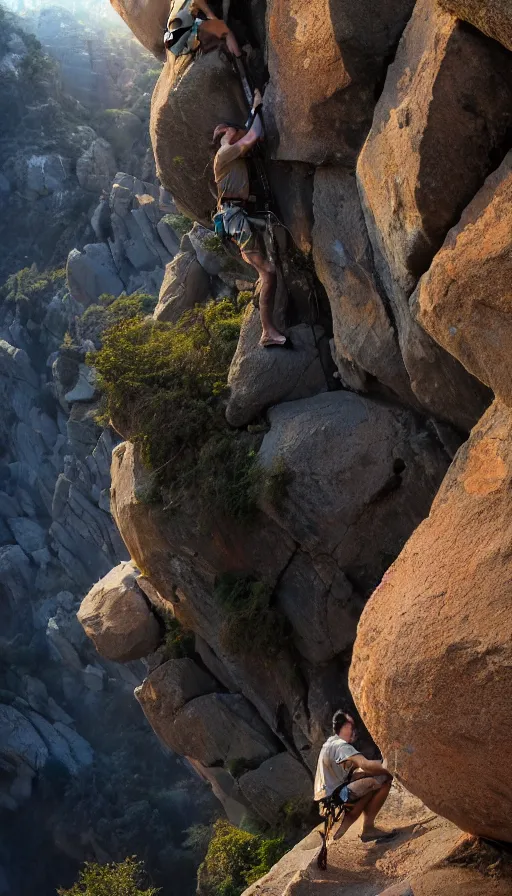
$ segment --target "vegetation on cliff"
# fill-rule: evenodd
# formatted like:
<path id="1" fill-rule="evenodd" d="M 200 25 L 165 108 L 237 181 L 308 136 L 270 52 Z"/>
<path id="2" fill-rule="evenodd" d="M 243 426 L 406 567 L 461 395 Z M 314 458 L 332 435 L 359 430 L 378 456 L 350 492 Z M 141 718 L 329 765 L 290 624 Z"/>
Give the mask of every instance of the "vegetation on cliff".
<path id="1" fill-rule="evenodd" d="M 259 835 L 235 828 L 225 820 L 218 820 L 214 827 L 214 831 L 205 859 L 198 871 L 198 896 L 240 896 L 244 889 L 268 872 L 287 850 L 285 842 L 282 838 L 267 839 Z"/>
<path id="2" fill-rule="evenodd" d="M 86 863 L 79 875 L 78 881 L 71 889 L 58 891 L 59 896 L 154 896 L 161 891 L 152 887 L 142 889 L 144 873 L 143 864 L 132 857 L 128 857 L 124 862 L 101 865 L 94 863 Z"/>
<path id="3" fill-rule="evenodd" d="M 244 309 L 242 302 L 223 299 L 185 313 L 175 325 L 145 320 L 141 315 L 118 323 L 103 334 L 101 349 L 89 357 L 90 363 L 96 367 L 114 426 L 138 445 L 144 462 L 154 471 L 157 484 L 164 494 L 169 508 L 174 508 L 193 496 L 200 513 L 219 511 L 238 519 L 248 519 L 255 510 L 260 481 L 256 458 L 257 439 L 228 429 L 224 416 L 228 369 L 237 344 Z"/>

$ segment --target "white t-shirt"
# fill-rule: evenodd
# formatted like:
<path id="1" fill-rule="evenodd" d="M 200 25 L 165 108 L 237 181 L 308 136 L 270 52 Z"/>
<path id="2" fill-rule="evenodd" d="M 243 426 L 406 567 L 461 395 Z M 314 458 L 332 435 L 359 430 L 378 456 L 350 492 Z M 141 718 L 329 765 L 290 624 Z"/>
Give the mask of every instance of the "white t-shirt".
<path id="1" fill-rule="evenodd" d="M 322 746 L 318 761 L 314 786 L 314 800 L 318 801 L 330 796 L 336 788 L 345 783 L 349 775 L 349 769 L 344 769 L 342 763 L 354 755 L 358 755 L 360 751 L 356 750 L 352 745 L 343 740 L 338 735 L 332 735 Z"/>

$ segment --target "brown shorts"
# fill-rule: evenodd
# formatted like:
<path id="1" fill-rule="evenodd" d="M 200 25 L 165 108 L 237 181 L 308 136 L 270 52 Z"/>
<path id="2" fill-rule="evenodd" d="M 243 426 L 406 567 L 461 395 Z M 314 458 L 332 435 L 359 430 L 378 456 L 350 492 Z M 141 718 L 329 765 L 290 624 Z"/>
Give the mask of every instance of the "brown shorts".
<path id="1" fill-rule="evenodd" d="M 371 777 L 362 777 L 358 779 L 352 780 L 348 787 L 350 797 L 351 801 L 356 802 L 365 797 L 368 793 L 377 791 L 389 780 L 387 776 L 383 775 Z"/>

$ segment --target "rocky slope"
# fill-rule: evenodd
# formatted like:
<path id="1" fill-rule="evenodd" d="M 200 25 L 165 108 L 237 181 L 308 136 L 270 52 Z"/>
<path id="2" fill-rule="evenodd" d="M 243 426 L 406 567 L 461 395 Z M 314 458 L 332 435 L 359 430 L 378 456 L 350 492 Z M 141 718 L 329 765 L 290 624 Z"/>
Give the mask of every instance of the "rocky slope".
<path id="1" fill-rule="evenodd" d="M 34 267 L 10 278 L 2 290 L 0 304 L 0 391 L 4 411 L 0 428 L 0 545 L 2 634 L 0 640 L 0 813 L 3 835 L 0 851 L 0 892 L 25 896 L 36 891 L 51 896 L 58 885 L 70 885 L 84 859 L 120 860 L 133 853 L 145 854 L 149 870 L 162 885 L 171 874 L 185 893 L 193 892 L 196 858 L 182 846 L 185 828 L 210 818 L 211 804 L 207 790 L 155 740 L 133 698 L 133 689 L 144 679 L 145 667 L 136 661 L 124 666 L 99 658 L 75 617 L 82 598 L 91 585 L 128 556 L 112 518 L 110 508 L 110 463 L 117 436 L 94 422 L 98 404 L 94 379 L 83 361 L 95 335 L 95 315 L 90 313 L 86 339 L 76 328 L 93 297 L 83 288 L 73 298 L 66 286 L 65 270 L 39 274 Z M 121 228 L 138 191 L 141 205 L 153 199 L 135 179 L 122 174 L 111 192 L 131 196 L 123 215 L 113 210 Z M 163 641 L 163 626 L 153 619 L 151 648 Z M 130 251 L 149 252 L 140 230 L 139 247 L 132 231 Z M 123 244 L 119 231 L 114 227 L 119 258 Z"/>
<path id="2" fill-rule="evenodd" d="M 290 799 L 307 794 L 318 750 L 334 707 L 349 700 L 347 677 L 360 614 L 350 681 L 356 703 L 373 737 L 410 790 L 466 831 L 508 841 L 510 796 L 491 751 L 506 752 L 510 722 L 508 556 L 507 550 L 509 390 L 507 376 L 509 213 L 507 199 L 512 108 L 512 61 L 507 36 L 512 17 L 504 5 L 398 0 L 386 0 L 375 15 L 374 5 L 344 0 L 311 8 L 269 0 L 263 34 L 263 3 L 252 3 L 250 13 L 234 0 L 229 15 L 235 32 L 248 36 L 269 67 L 264 116 L 270 140 L 268 164 L 284 221 L 296 242 L 282 255 L 289 300 L 282 289 L 277 303 L 296 351 L 260 349 L 258 314 L 248 309 L 229 375 L 228 421 L 245 432 L 263 471 L 286 470 L 283 492 L 260 495 L 257 516 L 245 524 L 219 513 L 203 522 L 191 494 L 175 508 L 172 493 L 154 492 L 154 476 L 142 462 L 130 407 L 117 408 L 116 426 L 127 440 L 113 450 L 111 508 L 135 566 L 127 590 L 103 580 L 89 595 L 81 616 L 100 650 L 123 660 L 127 642 L 142 656 L 151 647 L 152 620 L 129 611 L 145 594 L 155 618 L 166 608 L 196 639 L 191 655 L 163 663 L 158 654 L 150 659 L 152 670 L 137 695 L 153 727 L 172 750 L 188 755 L 238 822 L 246 810 L 274 823 Z M 222 251 L 210 271 L 204 231 L 212 207 L 208 169 L 211 133 L 218 120 L 241 117 L 244 99 L 227 60 L 215 51 L 203 57 L 166 61 L 152 99 L 151 132 L 159 176 L 179 205 L 198 221 L 166 273 L 156 319 L 172 321 L 185 306 L 240 289 L 242 273 L 230 276 Z M 234 578 L 268 590 L 270 608 L 284 624 L 283 637 L 269 649 L 225 637 L 232 620 L 218 590 Z M 161 4 L 154 0 L 134 4 L 120 1 L 115 5 L 143 43 L 161 57 Z M 485 810 L 474 808 L 474 781 L 460 782 L 455 765 L 461 756 L 485 792 Z M 414 894 L 439 892 L 429 880 L 411 884 Z M 441 485 L 455 452 L 473 429 Z M 336 376 L 325 360 L 329 345 Z M 482 892 L 473 878 L 466 892 Z"/>
<path id="3" fill-rule="evenodd" d="M 148 150 L 147 125 L 149 94 L 156 77 L 154 60 L 128 35 L 116 36 L 90 24 L 86 26 L 71 13 L 59 7 L 48 8 L 23 18 L 11 15 L 0 4 L 0 114 L 3 124 L 0 142 L 0 238 L 3 250 L 0 262 L 0 280 L 35 262 L 41 269 L 64 264 L 68 251 L 74 247 L 80 248 L 93 237 L 88 219 L 103 190 L 108 190 L 117 169 L 154 179 L 154 166 Z"/>

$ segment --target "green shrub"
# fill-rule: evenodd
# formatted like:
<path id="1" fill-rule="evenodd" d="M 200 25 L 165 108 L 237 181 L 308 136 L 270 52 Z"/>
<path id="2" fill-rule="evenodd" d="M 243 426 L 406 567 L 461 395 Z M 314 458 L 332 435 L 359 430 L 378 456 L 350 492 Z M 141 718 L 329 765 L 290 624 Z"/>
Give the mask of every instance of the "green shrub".
<path id="1" fill-rule="evenodd" d="M 243 312 L 235 302 L 225 299 L 186 312 L 177 324 L 145 321 L 139 317 L 123 321 L 103 333 L 103 347 L 89 358 L 99 373 L 101 387 L 107 396 L 109 413 L 116 427 L 139 446 L 143 462 L 153 471 L 159 487 L 165 491 L 167 509 L 172 510 L 193 499 L 200 515 L 217 511 L 240 519 L 249 518 L 256 508 L 258 478 L 255 447 L 259 440 L 245 434 L 231 431 L 226 424 L 224 413 L 229 366 L 237 344 Z"/>
<path id="2" fill-rule="evenodd" d="M 271 587 L 251 577 L 228 573 L 219 577 L 214 588 L 214 596 L 225 611 L 225 619 L 221 632 L 222 643 L 228 651 L 235 653 L 261 653 L 266 656 L 279 653 L 288 638 L 288 623 L 286 618 L 271 602 L 273 592 Z"/>
<path id="3" fill-rule="evenodd" d="M 178 236 L 183 236 L 191 230 L 194 222 L 184 214 L 179 213 L 177 214 L 167 214 L 161 219 L 173 229 Z"/>
<path id="4" fill-rule="evenodd" d="M 267 873 L 275 862 L 287 851 L 283 838 L 269 839 L 235 828 L 223 819 L 214 824 L 214 832 L 205 859 L 198 871 L 198 896 L 239 896 L 246 887 Z"/>
<path id="5" fill-rule="evenodd" d="M 27 309 L 30 305 L 31 312 L 38 308 L 43 314 L 45 304 L 51 300 L 58 290 L 66 284 L 66 269 L 62 268 L 39 272 L 35 264 L 28 268 L 25 268 L 9 276 L 4 284 L 0 289 L 0 300 L 17 305 L 23 315 L 23 303 L 27 303 Z"/>
<path id="6" fill-rule="evenodd" d="M 100 304 L 90 305 L 80 319 L 80 331 L 83 339 L 89 339 L 94 342 L 98 349 L 101 344 L 101 338 L 104 331 L 123 321 L 137 317 L 151 314 L 156 306 L 158 297 L 144 293 L 135 293 L 131 295 L 117 298 L 104 293 L 99 300 Z"/>
<path id="7" fill-rule="evenodd" d="M 120 863 L 112 863 L 103 866 L 95 863 L 86 863 L 79 875 L 77 883 L 70 890 L 58 889 L 59 896 L 156 896 L 159 890 L 152 887 L 141 889 L 144 873 L 143 864 L 132 857 Z"/>
<path id="8" fill-rule="evenodd" d="M 220 237 L 216 234 L 212 234 L 207 236 L 203 238 L 203 245 L 204 249 L 214 254 L 221 255 L 225 253 L 224 245 Z"/>
<path id="9" fill-rule="evenodd" d="M 164 640 L 164 654 L 166 660 L 175 659 L 179 659 L 193 656 L 195 649 L 195 637 L 193 632 L 185 629 L 176 617 L 170 612 L 164 616 L 165 637 Z"/>

